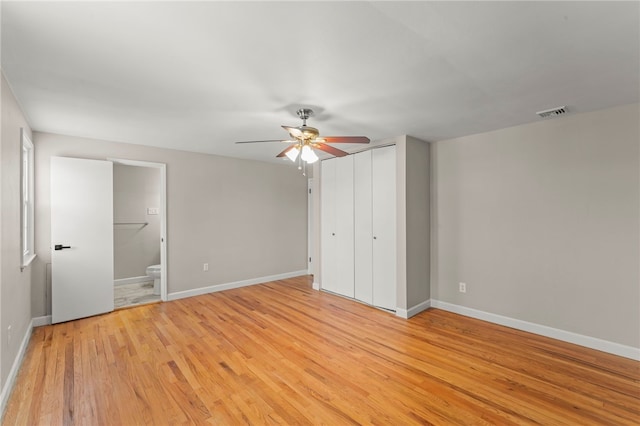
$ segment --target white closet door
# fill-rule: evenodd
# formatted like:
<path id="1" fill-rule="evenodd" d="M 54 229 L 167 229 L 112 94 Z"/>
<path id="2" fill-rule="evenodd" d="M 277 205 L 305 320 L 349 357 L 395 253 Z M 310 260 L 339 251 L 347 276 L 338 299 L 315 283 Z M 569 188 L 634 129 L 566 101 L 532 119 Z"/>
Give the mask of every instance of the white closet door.
<path id="1" fill-rule="evenodd" d="M 391 310 L 396 310 L 396 164 L 395 145 L 372 150 L 372 191 L 373 255 L 373 305 Z"/>
<path id="2" fill-rule="evenodd" d="M 336 282 L 336 293 L 353 298 L 354 296 L 354 174 L 353 170 L 354 164 L 353 156 L 347 156 L 335 159 L 336 163 L 336 205 L 335 228 L 337 246 L 334 252 L 336 256 L 337 273 Z"/>
<path id="3" fill-rule="evenodd" d="M 335 292 L 337 279 L 336 254 L 335 219 L 336 221 L 336 159 L 322 160 L 321 167 L 321 190 L 320 194 L 321 200 L 321 266 L 321 286 L 323 289 Z"/>
<path id="4" fill-rule="evenodd" d="M 372 252 L 373 248 L 372 221 L 372 151 L 364 151 L 354 155 L 354 214 L 355 218 L 354 233 L 355 298 L 369 304 L 373 304 Z"/>

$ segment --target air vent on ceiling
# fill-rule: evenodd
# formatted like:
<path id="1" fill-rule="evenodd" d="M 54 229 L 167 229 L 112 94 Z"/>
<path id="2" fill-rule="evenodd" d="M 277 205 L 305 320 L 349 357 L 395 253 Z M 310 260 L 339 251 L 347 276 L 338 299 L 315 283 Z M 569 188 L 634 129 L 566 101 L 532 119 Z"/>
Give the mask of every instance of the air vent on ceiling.
<path id="1" fill-rule="evenodd" d="M 567 112 L 566 107 L 567 106 L 560 106 L 562 107 L 558 107 L 542 111 L 537 112 L 536 114 L 543 118 L 554 116 L 562 115 L 566 113 Z"/>

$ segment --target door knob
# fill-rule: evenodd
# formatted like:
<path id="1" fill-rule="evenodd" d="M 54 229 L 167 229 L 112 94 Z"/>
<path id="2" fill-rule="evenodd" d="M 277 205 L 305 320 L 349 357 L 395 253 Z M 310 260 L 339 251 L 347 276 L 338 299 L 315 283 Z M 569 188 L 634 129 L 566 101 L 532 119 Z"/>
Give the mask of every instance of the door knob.
<path id="1" fill-rule="evenodd" d="M 65 246 L 58 244 L 57 243 L 54 247 L 54 250 L 61 250 L 71 248 L 70 246 Z"/>

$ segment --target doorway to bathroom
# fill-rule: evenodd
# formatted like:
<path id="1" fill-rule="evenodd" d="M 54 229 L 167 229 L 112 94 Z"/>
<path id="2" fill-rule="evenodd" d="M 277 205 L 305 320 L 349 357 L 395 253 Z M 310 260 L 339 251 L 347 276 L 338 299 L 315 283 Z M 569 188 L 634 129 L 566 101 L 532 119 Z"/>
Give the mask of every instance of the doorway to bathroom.
<path id="1" fill-rule="evenodd" d="M 167 300 L 166 235 L 166 164 L 120 159 L 108 159 L 113 162 L 114 274 L 114 308 L 122 308 Z"/>

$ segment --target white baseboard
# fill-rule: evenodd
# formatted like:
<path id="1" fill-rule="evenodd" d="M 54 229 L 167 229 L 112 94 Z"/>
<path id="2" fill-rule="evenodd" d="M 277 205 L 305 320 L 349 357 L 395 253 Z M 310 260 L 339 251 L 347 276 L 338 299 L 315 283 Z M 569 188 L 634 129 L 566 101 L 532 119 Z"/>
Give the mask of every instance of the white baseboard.
<path id="1" fill-rule="evenodd" d="M 542 325 L 495 314 L 436 300 L 431 300 L 431 307 L 445 310 L 451 312 L 501 325 L 571 343 L 631 359 L 640 361 L 640 348 L 628 346 L 600 339 Z"/>
<path id="2" fill-rule="evenodd" d="M 116 279 L 114 281 L 114 286 L 119 286 L 124 285 L 141 283 L 151 281 L 154 279 L 150 277 L 145 275 L 145 276 L 132 277 L 128 278 Z"/>
<path id="3" fill-rule="evenodd" d="M 407 319 L 418 314 L 419 313 L 428 309 L 431 307 L 431 300 L 426 300 L 412 307 L 407 310 L 399 308 L 396 308 L 396 316 Z"/>
<path id="4" fill-rule="evenodd" d="M 221 291 L 273 281 L 295 277 L 307 274 L 307 270 L 301 270 L 280 274 L 233 282 L 215 285 L 189 290 L 172 293 L 169 293 L 167 300 L 169 301 L 206 294 Z"/>
<path id="5" fill-rule="evenodd" d="M 4 385 L 0 394 L 0 417 L 4 415 L 5 409 L 12 391 L 20 368 L 29 343 L 33 328 L 33 320 L 31 320 L 28 326 L 19 348 L 18 352 L 15 358 Z"/>
<path id="6" fill-rule="evenodd" d="M 37 327 L 41 326 L 50 325 L 52 324 L 52 319 L 51 315 L 45 315 L 47 316 L 36 317 L 32 319 L 32 323 L 33 327 Z"/>
<path id="7" fill-rule="evenodd" d="M 320 290 L 320 284 L 316 282 L 313 282 L 312 284 L 312 288 L 315 290 Z"/>

